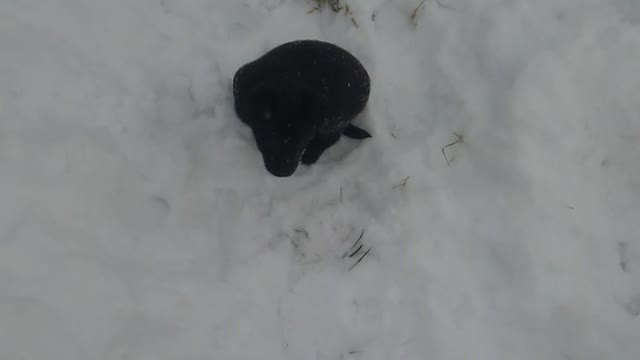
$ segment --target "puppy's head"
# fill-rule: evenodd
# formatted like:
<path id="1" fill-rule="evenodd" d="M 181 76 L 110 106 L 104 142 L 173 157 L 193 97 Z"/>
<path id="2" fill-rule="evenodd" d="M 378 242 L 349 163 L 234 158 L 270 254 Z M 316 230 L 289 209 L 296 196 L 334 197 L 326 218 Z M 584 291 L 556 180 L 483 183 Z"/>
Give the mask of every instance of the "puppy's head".
<path id="1" fill-rule="evenodd" d="M 294 173 L 300 161 L 302 154 L 313 137 L 315 132 L 316 121 L 312 118 L 316 109 L 317 99 L 315 94 L 309 89 L 299 86 L 276 86 L 269 84 L 259 84 L 249 93 L 248 102 L 249 120 L 257 146 L 262 155 L 266 169 L 272 174 L 279 177 L 287 177 Z"/>

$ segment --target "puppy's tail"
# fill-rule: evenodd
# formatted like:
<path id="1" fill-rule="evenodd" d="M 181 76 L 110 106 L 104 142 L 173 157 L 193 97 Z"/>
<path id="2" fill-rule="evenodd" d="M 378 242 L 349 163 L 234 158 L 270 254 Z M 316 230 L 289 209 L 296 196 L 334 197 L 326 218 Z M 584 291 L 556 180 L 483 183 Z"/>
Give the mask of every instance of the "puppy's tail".
<path id="1" fill-rule="evenodd" d="M 373 136 L 366 131 L 362 129 L 350 124 L 345 130 L 343 133 L 343 135 L 349 138 L 356 139 L 361 139 L 370 138 Z"/>

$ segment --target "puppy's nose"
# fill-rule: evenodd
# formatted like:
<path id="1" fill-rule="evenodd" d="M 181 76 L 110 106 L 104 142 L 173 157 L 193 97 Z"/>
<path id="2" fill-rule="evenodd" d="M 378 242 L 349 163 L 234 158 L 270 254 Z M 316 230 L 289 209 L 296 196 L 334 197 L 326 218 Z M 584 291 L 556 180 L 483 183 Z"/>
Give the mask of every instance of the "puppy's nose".
<path id="1" fill-rule="evenodd" d="M 273 161 L 272 162 L 270 158 L 269 161 L 265 161 L 265 165 L 268 171 L 272 174 L 279 177 L 286 177 L 290 176 L 294 173 L 297 168 L 298 163 L 293 159 L 282 159 L 277 161 Z"/>
<path id="2" fill-rule="evenodd" d="M 292 175 L 295 171 L 297 167 L 282 167 L 280 168 L 267 168 L 268 171 L 275 176 L 280 177 L 288 177 Z"/>

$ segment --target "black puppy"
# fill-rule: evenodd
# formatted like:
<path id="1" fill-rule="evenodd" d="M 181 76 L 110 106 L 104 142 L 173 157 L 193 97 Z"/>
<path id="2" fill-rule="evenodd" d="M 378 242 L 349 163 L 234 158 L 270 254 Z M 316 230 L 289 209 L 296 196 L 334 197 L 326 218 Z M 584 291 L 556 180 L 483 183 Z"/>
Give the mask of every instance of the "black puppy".
<path id="1" fill-rule="evenodd" d="M 307 165 L 315 163 L 323 152 L 338 141 L 341 135 L 356 139 L 372 137 L 369 133 L 352 125 L 351 121 L 364 109 L 370 95 L 370 78 L 363 66 L 357 59 L 345 50 L 332 44 L 314 40 L 302 40 L 283 44 L 271 50 L 258 59 L 239 68 L 233 79 L 235 110 L 239 118 L 251 128 L 258 148 L 262 155 L 267 170 L 275 176 L 284 177 L 292 175 L 300 162 Z"/>

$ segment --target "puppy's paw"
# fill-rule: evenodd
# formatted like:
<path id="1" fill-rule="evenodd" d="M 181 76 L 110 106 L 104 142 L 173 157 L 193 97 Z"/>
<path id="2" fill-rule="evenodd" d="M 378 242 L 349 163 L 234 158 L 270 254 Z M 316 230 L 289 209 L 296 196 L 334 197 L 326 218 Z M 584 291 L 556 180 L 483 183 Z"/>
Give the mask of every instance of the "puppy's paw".
<path id="1" fill-rule="evenodd" d="M 349 125 L 345 130 L 343 133 L 343 135 L 349 138 L 362 140 L 361 139 L 371 138 L 372 136 L 370 133 L 360 128 L 353 125 Z"/>
<path id="2" fill-rule="evenodd" d="M 303 154 L 301 158 L 301 163 L 305 165 L 311 165 L 315 163 L 316 163 L 320 156 L 320 153 L 312 151 L 306 150 Z"/>

